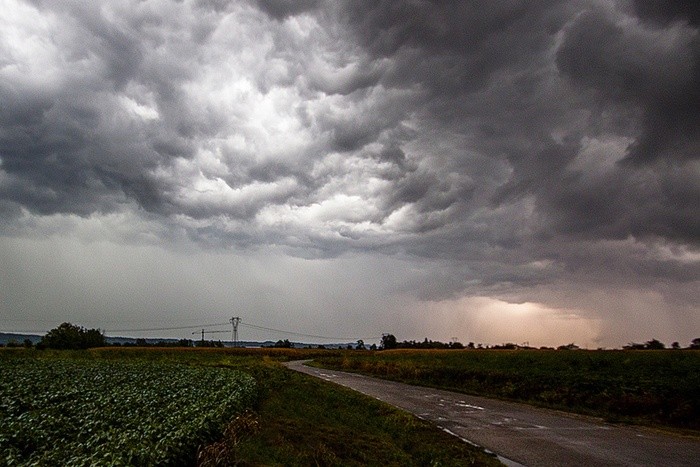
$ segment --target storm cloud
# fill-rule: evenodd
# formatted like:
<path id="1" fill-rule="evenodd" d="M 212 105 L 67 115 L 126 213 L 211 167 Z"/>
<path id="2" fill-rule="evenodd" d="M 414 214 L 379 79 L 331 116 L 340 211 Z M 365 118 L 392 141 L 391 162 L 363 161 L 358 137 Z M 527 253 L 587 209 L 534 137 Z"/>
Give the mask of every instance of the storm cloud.
<path id="1" fill-rule="evenodd" d="M 278 261 L 315 261 L 341 268 L 353 257 L 353 284 L 373 285 L 358 278 L 385 260 L 390 271 L 376 290 L 395 301 L 372 300 L 372 315 L 390 314 L 391 306 L 438 314 L 451 305 L 462 314 L 484 297 L 507 304 L 530 303 L 599 324 L 582 339 L 609 345 L 633 338 L 615 306 L 615 290 L 631 311 L 639 296 L 657 297 L 642 319 L 676 323 L 659 329 L 660 337 L 698 328 L 700 269 L 700 57 L 698 10 L 692 2 L 572 1 L 447 2 L 339 1 L 113 1 L 107 2 L 2 0 L 0 24 L 0 231 L 7 245 L 23 238 L 61 238 L 123 245 L 225 252 L 232 255 L 277 255 Z M 344 299 L 311 271 L 319 290 L 304 290 L 329 309 Z M 4 257 L 21 269 L 21 251 L 6 247 Z M 0 312 L 14 317 L 24 305 L 8 301 Z M 299 288 L 286 284 L 282 293 L 297 297 Z M 360 303 L 345 315 L 362 316 Z M 406 333 L 421 331 L 407 324 Z"/>

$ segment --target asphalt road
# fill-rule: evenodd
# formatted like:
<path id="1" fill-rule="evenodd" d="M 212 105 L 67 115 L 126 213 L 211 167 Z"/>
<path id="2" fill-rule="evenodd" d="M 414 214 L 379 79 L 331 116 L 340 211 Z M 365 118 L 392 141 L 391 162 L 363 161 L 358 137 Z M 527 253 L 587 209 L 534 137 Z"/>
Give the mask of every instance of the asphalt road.
<path id="1" fill-rule="evenodd" d="M 464 440 L 481 446 L 497 454 L 505 465 L 546 466 L 700 466 L 700 439 L 679 436 L 642 428 L 607 424 L 599 420 L 525 405 L 382 380 L 361 375 L 305 366 L 302 360 L 286 363 L 288 368 L 345 386 L 393 405 L 434 423 L 442 429 Z"/>

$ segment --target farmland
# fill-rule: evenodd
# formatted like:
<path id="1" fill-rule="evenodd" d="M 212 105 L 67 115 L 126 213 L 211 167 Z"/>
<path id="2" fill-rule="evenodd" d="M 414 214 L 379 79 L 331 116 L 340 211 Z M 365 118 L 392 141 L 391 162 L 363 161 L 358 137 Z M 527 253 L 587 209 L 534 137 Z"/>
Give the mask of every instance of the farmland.
<path id="1" fill-rule="evenodd" d="M 330 351 L 304 351 L 289 349 L 146 349 L 104 348 L 85 351 L 40 351 L 25 349 L 1 349 L 0 357 L 0 464 L 20 465 L 358 465 L 499 465 L 496 459 L 403 412 L 349 390 L 285 370 L 279 361 L 342 354 Z"/>
<path id="2" fill-rule="evenodd" d="M 0 355 L 0 465 L 88 465 L 92 464 L 163 465 L 395 465 L 495 465 L 496 461 L 476 448 L 469 446 L 402 412 L 348 390 L 287 371 L 279 363 L 293 359 L 316 359 L 317 364 L 417 384 L 531 403 L 616 420 L 697 430 L 699 417 L 700 351 L 585 351 L 401 350 L 380 352 L 277 349 L 211 349 L 102 348 L 85 351 L 40 351 L 28 349 L 1 349 Z"/>
<path id="3" fill-rule="evenodd" d="M 23 359 L 0 360 L 0 371 L 3 377 L 0 383 L 0 449 L 5 464 L 74 465 L 109 464 L 132 465 L 176 464 L 191 461 L 199 444 L 214 439 L 233 415 L 252 404 L 256 395 L 254 379 L 243 373 L 216 368 L 194 367 L 155 362 L 72 359 Z"/>
<path id="4" fill-rule="evenodd" d="M 402 382 L 446 389 L 472 394 L 526 402 L 541 406 L 603 417 L 610 421 L 617 421 L 694 430 L 700 429 L 700 352 L 675 350 L 659 351 L 540 351 L 468 350 L 464 351 L 408 350 L 393 350 L 378 352 L 351 352 L 341 355 L 330 355 L 316 360 L 317 365 L 340 370 L 352 371 Z"/>

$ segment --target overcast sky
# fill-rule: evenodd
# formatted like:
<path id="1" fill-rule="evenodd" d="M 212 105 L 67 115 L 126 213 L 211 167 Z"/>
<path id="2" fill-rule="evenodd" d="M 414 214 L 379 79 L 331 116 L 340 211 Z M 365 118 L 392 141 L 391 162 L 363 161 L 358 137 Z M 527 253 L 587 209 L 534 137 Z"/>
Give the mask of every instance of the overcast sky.
<path id="1" fill-rule="evenodd" d="M 246 324 L 334 338 L 369 339 L 391 331 L 397 338 L 490 343 L 614 347 L 655 338 L 684 345 L 700 335 L 700 18 L 696 1 L 416 1 L 36 0 L 0 0 L 0 281 L 0 330 L 43 332 L 65 321 L 108 330 L 107 334 L 189 337 L 194 329 L 142 332 L 127 330 L 195 326 L 241 317 L 240 338 L 325 341 L 252 328 Z"/>

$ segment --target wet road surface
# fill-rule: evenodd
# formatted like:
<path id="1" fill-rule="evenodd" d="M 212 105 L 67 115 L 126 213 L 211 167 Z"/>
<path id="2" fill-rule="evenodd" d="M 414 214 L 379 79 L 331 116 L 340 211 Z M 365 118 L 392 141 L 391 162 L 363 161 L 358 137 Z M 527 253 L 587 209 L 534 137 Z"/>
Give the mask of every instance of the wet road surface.
<path id="1" fill-rule="evenodd" d="M 506 465 L 517 466 L 700 466 L 700 438 L 683 437 L 642 428 L 607 424 L 595 419 L 514 403 L 392 382 L 356 374 L 305 366 L 303 360 L 286 363 L 288 368 L 348 387 L 412 413 L 420 418 L 433 422 L 443 430 L 464 440 L 481 446 L 497 454 Z"/>

